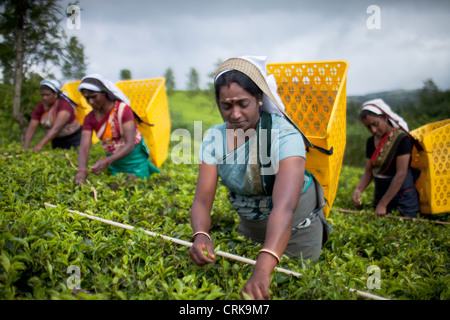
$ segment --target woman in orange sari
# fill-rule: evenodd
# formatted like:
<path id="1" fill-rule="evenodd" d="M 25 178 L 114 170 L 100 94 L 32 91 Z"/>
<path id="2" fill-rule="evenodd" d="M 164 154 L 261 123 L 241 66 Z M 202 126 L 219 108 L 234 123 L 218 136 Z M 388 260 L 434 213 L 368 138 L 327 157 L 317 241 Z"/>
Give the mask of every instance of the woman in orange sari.
<path id="1" fill-rule="evenodd" d="M 356 206 L 361 205 L 361 194 L 373 179 L 375 183 L 374 202 L 376 216 L 382 217 L 392 210 L 398 210 L 402 215 L 415 218 L 420 210 L 418 193 L 415 187 L 415 176 L 411 167 L 411 156 L 414 140 L 408 132 L 408 126 L 404 120 L 391 110 L 389 106 L 380 99 L 376 99 L 364 103 L 360 112 L 360 119 L 372 135 L 367 141 L 366 148 L 366 161 L 365 170 L 359 183 L 355 189 L 352 198 Z"/>
<path id="2" fill-rule="evenodd" d="M 95 131 L 106 154 L 104 158 L 97 161 L 89 168 L 90 173 L 99 174 L 109 167 L 112 174 L 125 173 L 146 179 L 152 174 L 160 171 L 149 161 L 149 151 L 143 138 L 138 129 L 136 122 L 141 123 L 142 121 L 133 111 L 129 105 L 129 99 L 114 84 L 98 75 L 91 75 L 83 78 L 78 88 L 86 99 L 93 109 L 85 118 L 83 124 L 82 135 L 78 158 L 79 169 L 75 177 L 75 184 L 80 184 L 86 182 L 88 160 L 93 132 Z"/>

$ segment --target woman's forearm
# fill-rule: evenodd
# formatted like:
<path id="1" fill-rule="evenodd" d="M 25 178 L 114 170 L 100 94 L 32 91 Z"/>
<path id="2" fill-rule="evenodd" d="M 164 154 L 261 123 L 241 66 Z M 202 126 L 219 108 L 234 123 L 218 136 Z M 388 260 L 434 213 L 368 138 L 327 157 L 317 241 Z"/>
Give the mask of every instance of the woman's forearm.
<path id="1" fill-rule="evenodd" d="M 134 141 L 129 141 L 131 142 L 127 143 L 120 148 L 116 153 L 112 154 L 106 158 L 109 164 L 110 164 L 121 159 L 125 157 L 133 151 L 135 147 Z"/>
<path id="2" fill-rule="evenodd" d="M 388 188 L 383 196 L 380 200 L 379 205 L 387 206 L 390 202 L 400 190 L 403 184 L 408 173 L 410 154 L 405 154 L 407 155 L 402 155 L 397 157 L 396 164 L 396 172 Z"/>
<path id="3" fill-rule="evenodd" d="M 366 170 L 365 170 L 357 186 L 356 185 L 356 189 L 362 192 L 365 190 L 372 180 L 372 175 L 370 171 Z"/>
<path id="4" fill-rule="evenodd" d="M 380 200 L 379 204 L 380 204 L 386 207 L 400 190 L 404 182 L 406 177 L 406 173 L 402 172 L 397 172 L 393 178 L 386 192 Z"/>
<path id="5" fill-rule="evenodd" d="M 294 213 L 299 204 L 298 200 L 302 192 L 304 177 L 305 163 L 305 159 L 301 157 L 290 157 L 280 161 L 279 168 L 276 177 L 272 197 L 273 207 L 269 216 L 267 224 L 265 242 L 264 240 L 263 249 L 269 252 L 260 253 L 255 268 L 256 273 L 263 270 L 266 274 L 272 272 L 282 254 L 283 254 L 288 244 L 290 238 Z M 274 253 L 276 259 L 272 256 Z"/>
<path id="6" fill-rule="evenodd" d="M 31 121 L 28 127 L 25 135 L 24 148 L 29 148 L 34 135 L 39 124 L 39 122 L 35 120 L 31 120 Z"/>
<path id="7" fill-rule="evenodd" d="M 42 148 L 44 145 L 53 140 L 68 122 L 70 118 L 70 113 L 66 111 L 62 111 L 57 114 L 54 124 L 48 131 L 43 139 L 39 142 L 38 147 Z"/>
<path id="8" fill-rule="evenodd" d="M 58 132 L 52 128 L 52 129 L 49 130 L 46 135 L 42 138 L 38 144 L 38 146 L 42 147 L 48 143 L 48 142 L 52 140 L 57 136 Z"/>
<path id="9" fill-rule="evenodd" d="M 81 170 L 86 170 L 87 168 L 89 154 L 91 146 L 92 136 L 92 132 L 90 131 L 82 131 L 82 135 L 78 154 L 78 169 Z"/>
<path id="10" fill-rule="evenodd" d="M 270 276 L 270 275 L 278 263 L 278 259 L 282 256 L 288 244 L 291 233 L 293 216 L 294 212 L 277 212 L 276 209 L 271 212 L 267 225 L 266 236 L 262 250 L 267 249 L 269 252 L 261 251 L 258 255 L 253 273 L 256 275 L 266 276 Z M 277 257 L 273 256 L 272 251 Z"/>
<path id="11" fill-rule="evenodd" d="M 205 205 L 201 204 L 197 201 L 194 200 L 191 210 L 191 225 L 193 230 L 193 234 L 200 231 L 208 233 L 211 225 L 211 221 L 210 210 L 207 209 Z"/>
<path id="12" fill-rule="evenodd" d="M 87 170 L 88 159 L 89 153 L 89 148 L 84 147 L 84 148 L 80 146 L 78 156 L 78 169 L 81 170 Z"/>
<path id="13" fill-rule="evenodd" d="M 191 208 L 191 225 L 194 233 L 200 231 L 208 233 L 211 225 L 211 211 L 215 196 L 218 178 L 217 171 L 217 166 L 209 165 L 205 163 L 199 164 L 199 171 L 196 190 Z"/>

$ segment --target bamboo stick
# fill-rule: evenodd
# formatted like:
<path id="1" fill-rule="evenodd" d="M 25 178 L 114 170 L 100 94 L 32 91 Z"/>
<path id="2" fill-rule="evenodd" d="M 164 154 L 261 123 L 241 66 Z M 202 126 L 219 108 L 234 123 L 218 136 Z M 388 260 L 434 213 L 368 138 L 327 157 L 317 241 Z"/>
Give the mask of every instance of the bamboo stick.
<path id="1" fill-rule="evenodd" d="M 437 224 L 448 225 L 450 225 L 450 223 L 448 222 L 422 219 L 417 218 L 413 218 L 401 216 L 395 216 L 387 214 L 384 216 L 387 218 L 394 218 L 406 220 L 412 220 L 420 222 L 433 222 Z M 337 208 L 333 208 L 333 210 L 340 212 L 347 213 L 358 213 L 361 211 L 354 210 Z"/>
<path id="2" fill-rule="evenodd" d="M 114 226 L 129 230 L 133 230 L 135 227 L 128 225 L 98 217 L 94 216 L 81 212 L 69 209 L 66 210 L 69 212 L 74 213 L 92 220 L 102 222 Z M 146 230 L 142 230 L 148 235 L 154 237 L 159 237 L 177 244 L 182 245 L 187 247 L 191 247 L 194 243 L 171 237 Z M 257 261 L 219 250 L 214 254 L 227 258 L 241 262 L 251 265 L 255 265 Z M 357 293 L 360 297 L 376 300 L 389 300 L 385 298 L 375 295 L 354 289 L 345 287 L 350 291 Z M 301 277 L 303 274 L 296 272 L 283 268 L 279 267 L 275 267 L 275 271 L 289 275 L 297 277 Z M 45 202 L 44 205 L 48 207 L 56 208 L 56 205 Z"/>
<path id="3" fill-rule="evenodd" d="M 6 156 L 2 159 L 10 159 L 23 156 L 23 154 L 17 154 L 13 155 Z M 49 152 L 47 151 L 42 151 L 44 152 L 40 152 L 40 154 L 46 154 Z"/>

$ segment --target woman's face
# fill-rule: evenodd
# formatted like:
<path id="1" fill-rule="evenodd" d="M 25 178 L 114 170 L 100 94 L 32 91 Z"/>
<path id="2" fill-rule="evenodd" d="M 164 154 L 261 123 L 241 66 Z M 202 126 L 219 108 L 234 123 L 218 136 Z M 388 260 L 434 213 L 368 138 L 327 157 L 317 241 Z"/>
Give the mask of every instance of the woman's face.
<path id="1" fill-rule="evenodd" d="M 56 101 L 58 96 L 57 93 L 51 90 L 47 89 L 41 89 L 40 92 L 42 103 L 43 103 L 45 107 L 49 108 L 53 106 L 54 105 Z"/>
<path id="2" fill-rule="evenodd" d="M 90 105 L 95 109 L 98 110 L 102 108 L 105 104 L 107 100 L 106 95 L 105 93 L 101 92 L 96 92 L 83 89 L 81 92 L 82 92 L 82 94 Z"/>
<path id="3" fill-rule="evenodd" d="M 219 91 L 219 110 L 224 120 L 228 122 L 232 129 L 241 129 L 245 131 L 251 128 L 255 129 L 260 116 L 259 103 L 256 98 L 246 91 L 239 85 L 233 82 L 229 85 L 222 86 Z"/>
<path id="4" fill-rule="evenodd" d="M 390 132 L 392 128 L 388 122 L 385 117 L 381 116 L 371 115 L 367 115 L 363 120 L 362 118 L 362 122 L 366 127 L 371 134 L 378 138 L 382 138 L 383 137 Z"/>

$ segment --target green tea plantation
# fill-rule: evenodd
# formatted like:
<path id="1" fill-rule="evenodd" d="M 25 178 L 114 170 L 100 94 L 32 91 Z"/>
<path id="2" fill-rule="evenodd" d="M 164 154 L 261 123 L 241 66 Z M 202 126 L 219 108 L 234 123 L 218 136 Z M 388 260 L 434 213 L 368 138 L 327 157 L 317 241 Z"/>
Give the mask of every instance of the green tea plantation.
<path id="1" fill-rule="evenodd" d="M 106 173 L 88 176 L 89 183 L 80 187 L 73 184 L 77 162 L 77 151 L 51 150 L 48 146 L 40 154 L 30 150 L 23 151 L 15 135 L 9 136 L 3 127 L 0 149 L 0 299 L 9 300 L 22 299 L 45 300 L 49 299 L 164 300 L 226 300 L 241 299 L 240 291 L 252 272 L 252 265 L 217 256 L 214 264 L 203 267 L 197 266 L 190 261 L 187 247 L 160 238 L 147 235 L 144 230 L 191 242 L 190 210 L 195 190 L 197 174 L 197 164 L 174 164 L 169 155 L 159 174 L 152 175 L 151 180 L 129 179 L 124 175 L 113 176 Z M 420 218 L 426 221 L 395 218 L 376 218 L 371 207 L 372 189 L 367 190 L 362 199 L 367 206 L 359 210 L 352 207 L 351 194 L 362 173 L 360 168 L 343 166 L 336 200 L 328 218 L 333 230 L 317 263 L 300 265 L 295 261 L 282 257 L 280 267 L 300 273 L 299 277 L 273 272 L 270 290 L 272 300 L 347 300 L 366 299 L 360 292 L 394 300 L 450 300 L 449 281 L 449 225 L 436 222 L 449 220 L 446 214 Z M 254 260 L 260 248 L 237 234 L 238 217 L 227 200 L 227 191 L 219 185 L 212 213 L 212 235 L 216 249 Z M 133 230 L 127 230 L 83 217 L 69 210 L 74 210 L 135 227 Z M 104 155 L 98 143 L 91 151 L 90 164 Z M 174 119 L 180 127 L 182 115 L 173 109 Z"/>

